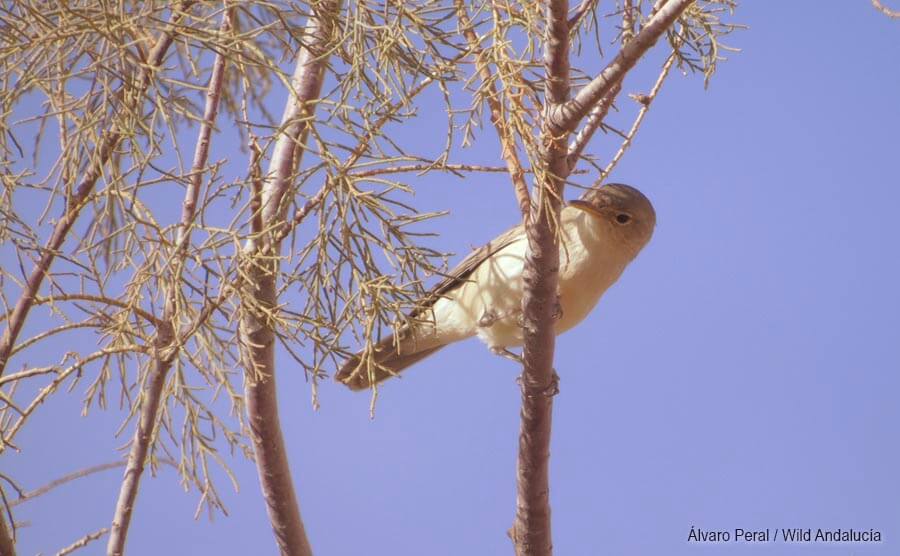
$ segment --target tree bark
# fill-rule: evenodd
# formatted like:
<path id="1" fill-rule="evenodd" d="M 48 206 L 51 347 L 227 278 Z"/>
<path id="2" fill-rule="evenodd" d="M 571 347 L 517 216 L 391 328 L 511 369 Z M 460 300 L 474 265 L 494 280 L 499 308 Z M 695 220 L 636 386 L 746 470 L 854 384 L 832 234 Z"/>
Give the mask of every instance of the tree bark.
<path id="1" fill-rule="evenodd" d="M 557 230 L 565 181 L 574 163 L 613 100 L 624 76 L 691 4 L 694 0 L 668 0 L 652 17 L 640 33 L 628 41 L 605 69 L 569 100 L 569 38 L 568 3 L 564 0 L 550 0 L 546 10 L 545 53 L 546 95 L 544 119 L 542 127 L 540 171 L 536 172 L 538 193 L 526 226 L 528 245 L 523 275 L 525 286 L 523 298 L 523 373 L 521 379 L 522 402 L 517 475 L 517 506 L 515 522 L 510 532 L 518 556 L 552 555 L 552 543 L 549 498 L 549 460 L 553 397 L 558 391 L 558 377 L 553 369 L 555 342 L 554 322 L 558 305 L 557 293 L 559 262 L 559 247 Z M 569 136 L 592 110 L 598 111 L 573 144 L 571 159 L 567 145 Z"/>
<path id="2" fill-rule="evenodd" d="M 5 508 L 0 508 L 0 520 L 0 556 L 15 556 L 15 546 L 11 535 L 11 531 L 6 522 L 5 512 Z"/>
<path id="3" fill-rule="evenodd" d="M 295 172 L 301 161 L 316 104 L 319 98 L 327 62 L 326 55 L 341 4 L 339 0 L 329 0 L 315 4 L 304 33 L 304 45 L 300 51 L 291 84 L 293 90 L 286 106 L 265 185 L 260 193 L 261 200 L 254 238 L 244 249 L 250 255 L 242 295 L 241 341 L 245 372 L 245 398 L 261 488 L 276 541 L 282 554 L 294 556 L 311 556 L 312 552 L 301 516 L 279 420 L 275 371 L 275 337 L 273 314 L 277 306 L 277 278 L 281 245 L 277 232 L 286 224 L 287 195 L 291 189 Z"/>
<path id="4" fill-rule="evenodd" d="M 546 79 L 545 115 L 542 132 L 541 172 L 538 178 L 537 202 L 532 204 L 531 216 L 526 225 L 528 244 L 524 269 L 523 322 L 523 371 L 520 383 L 522 399 L 517 474 L 517 496 L 516 515 L 511 535 L 518 556 L 549 556 L 552 552 L 551 524 L 549 498 L 549 459 L 553 398 L 558 391 L 558 378 L 553 368 L 555 341 L 554 321 L 557 308 L 559 249 L 557 229 L 565 180 L 569 173 L 568 154 L 568 132 L 555 126 L 549 116 L 569 98 L 568 5 L 567 0 L 553 0 L 547 5 L 544 60 Z"/>

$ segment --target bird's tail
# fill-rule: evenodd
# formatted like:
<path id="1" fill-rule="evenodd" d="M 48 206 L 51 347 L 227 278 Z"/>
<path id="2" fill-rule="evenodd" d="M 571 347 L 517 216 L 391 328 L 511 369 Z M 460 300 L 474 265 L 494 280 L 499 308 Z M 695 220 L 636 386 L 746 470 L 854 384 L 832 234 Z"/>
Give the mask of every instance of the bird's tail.
<path id="1" fill-rule="evenodd" d="M 410 366 L 424 359 L 444 347 L 447 344 L 419 339 L 414 339 L 412 334 L 407 333 L 405 338 L 401 338 L 398 343 L 392 335 L 382 340 L 373 347 L 373 351 L 369 357 L 364 357 L 365 352 L 359 352 L 349 359 L 345 363 L 335 375 L 335 379 L 355 391 L 366 389 L 389 378 L 398 374 Z"/>

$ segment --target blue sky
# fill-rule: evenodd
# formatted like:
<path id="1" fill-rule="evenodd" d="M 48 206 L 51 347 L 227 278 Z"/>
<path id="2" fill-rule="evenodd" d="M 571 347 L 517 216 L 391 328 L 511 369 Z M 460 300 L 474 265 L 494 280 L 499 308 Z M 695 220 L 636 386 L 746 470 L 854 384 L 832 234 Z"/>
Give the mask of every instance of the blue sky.
<path id="1" fill-rule="evenodd" d="M 743 52 L 730 55 L 705 92 L 700 77 L 673 75 L 656 101 L 637 140 L 612 178 L 641 188 L 655 204 L 658 221 L 654 239 L 583 324 L 557 340 L 557 364 L 562 390 L 555 403 L 551 472 L 553 536 L 557 554 L 897 554 L 900 550 L 900 293 L 898 148 L 900 144 L 900 22 L 883 17 L 866 2 L 745 2 L 734 19 L 751 27 L 726 41 Z M 320 390 L 321 410 L 313 412 L 303 375 L 286 363 L 279 376 L 282 418 L 304 520 L 317 555 L 431 555 L 511 553 L 505 533 L 513 521 L 519 398 L 515 366 L 473 340 L 450 347 L 382 387 L 374 422 L 368 418 L 369 399 L 327 382 Z M 253 464 L 234 458 L 240 493 L 220 485 L 231 517 L 192 521 L 197 493 L 184 493 L 170 469 L 144 482 L 129 539 L 129 554 L 275 554 Z M 78 390 L 43 409 L 17 440 L 24 453 L 1 458 L 2 470 L 32 488 L 70 470 L 115 459 L 120 440 L 112 436 L 123 415 L 111 411 L 80 419 Z M 462 254 L 512 225 L 519 215 L 507 178 L 498 174 L 460 180 L 430 175 L 417 184 L 415 204 L 424 209 L 450 209 L 450 215 L 435 223 L 440 247 Z M 33 523 L 21 531 L 20 554 L 51 552 L 110 521 L 121 474 L 114 470 L 73 483 L 17 509 L 17 519 Z M 880 545 L 699 545 L 686 542 L 692 526 L 715 530 L 803 527 L 878 529 L 884 538 Z M 494 161 L 499 151 L 489 129 L 475 156 Z M 445 123 L 436 112 L 405 131 L 413 135 Z M 657 67 L 652 64 L 633 76 L 647 90 Z M 613 142 L 601 142 L 593 154 L 609 158 Z M 100 542 L 85 553 L 100 553 Z"/>

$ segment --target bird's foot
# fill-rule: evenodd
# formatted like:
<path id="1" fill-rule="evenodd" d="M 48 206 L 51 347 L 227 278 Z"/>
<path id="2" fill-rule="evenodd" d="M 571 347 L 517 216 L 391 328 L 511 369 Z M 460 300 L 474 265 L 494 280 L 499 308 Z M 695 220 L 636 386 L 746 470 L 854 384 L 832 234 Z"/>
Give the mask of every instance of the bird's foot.
<path id="1" fill-rule="evenodd" d="M 503 347 L 495 346 L 490 348 L 491 352 L 496 355 L 509 359 L 521 365 L 523 361 L 521 355 L 515 353 Z"/>

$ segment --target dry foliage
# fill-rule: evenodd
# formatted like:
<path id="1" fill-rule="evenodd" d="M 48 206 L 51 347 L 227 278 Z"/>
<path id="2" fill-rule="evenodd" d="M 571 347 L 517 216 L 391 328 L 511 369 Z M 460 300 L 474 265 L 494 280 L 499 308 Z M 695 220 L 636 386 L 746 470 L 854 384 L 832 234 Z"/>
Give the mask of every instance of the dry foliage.
<path id="1" fill-rule="evenodd" d="M 66 391 L 82 397 L 84 413 L 113 406 L 123 411 L 122 434 L 133 430 L 131 469 L 138 478 L 145 464 L 173 463 L 184 482 L 200 491 L 198 510 L 225 510 L 210 472 L 212 464 L 227 470 L 231 453 L 255 457 L 242 381 L 260 378 L 253 347 L 241 332 L 250 320 L 268 330 L 308 379 L 313 405 L 320 382 L 350 352 L 376 343 L 383 330 L 401 325 L 430 282 L 446 268 L 446 255 L 429 246 L 429 220 L 440 214 L 420 212 L 412 202 L 410 177 L 425 183 L 432 171 L 467 175 L 489 171 L 509 171 L 523 213 L 528 214 L 528 183 L 549 181 L 543 132 L 549 122 L 544 51 L 549 20 L 542 3 L 481 1 L 158 2 L 40 1 L 13 0 L 0 7 L 0 151 L 3 187 L 0 197 L 0 323 L 0 458 L 30 457 L 16 445 L 31 416 Z M 619 100 L 624 72 L 569 127 L 568 172 L 585 163 L 605 179 L 629 145 L 671 67 L 700 73 L 708 80 L 721 57 L 720 37 L 735 28 L 720 19 L 733 5 L 732 0 L 685 3 L 665 33 L 670 53 L 656 82 L 638 84 L 638 103 Z M 667 1 L 583 2 L 565 12 L 571 62 L 567 86 L 575 93 L 598 75 L 600 55 L 638 37 Z M 421 117 L 422 92 L 437 90 L 445 104 L 445 149 L 437 155 L 421 151 L 415 137 L 401 132 L 404 122 Z M 460 164 L 459 150 L 486 141 L 496 153 L 493 133 L 482 133 L 489 121 L 504 146 L 501 167 Z M 307 102 L 293 66 L 303 50 L 324 73 L 321 92 Z M 622 138 L 619 153 L 585 154 L 596 129 Z M 279 120 L 273 99 L 285 96 L 300 107 L 295 118 Z M 613 107 L 636 122 L 625 132 L 606 120 Z M 9 502 L 15 478 L 2 476 L 6 523 L 13 523 Z M 284 190 L 272 195 L 273 171 L 287 159 Z M 15 535 L 0 522 L 0 549 Z M 273 291 L 260 292 L 259 275 L 271 278 Z M 106 533 L 105 529 L 75 542 L 73 550 Z"/>

